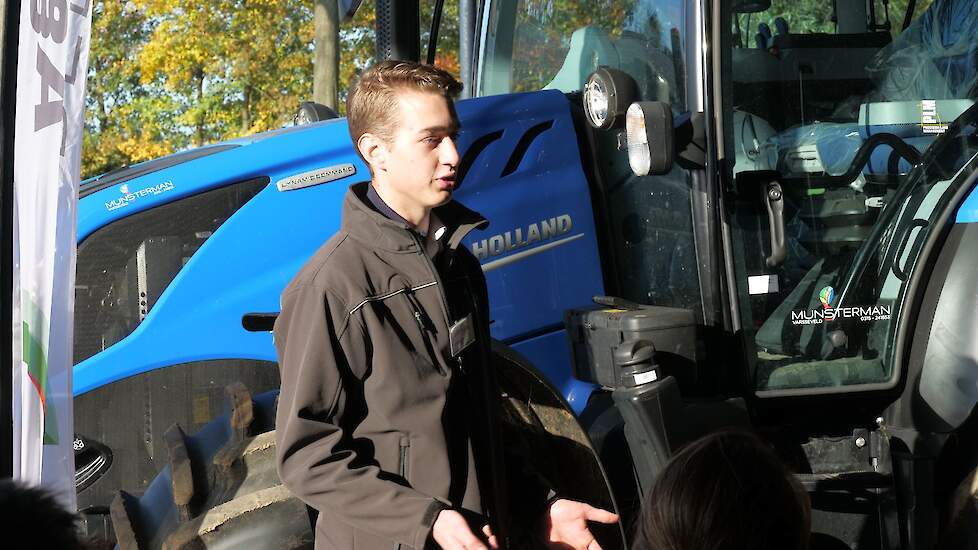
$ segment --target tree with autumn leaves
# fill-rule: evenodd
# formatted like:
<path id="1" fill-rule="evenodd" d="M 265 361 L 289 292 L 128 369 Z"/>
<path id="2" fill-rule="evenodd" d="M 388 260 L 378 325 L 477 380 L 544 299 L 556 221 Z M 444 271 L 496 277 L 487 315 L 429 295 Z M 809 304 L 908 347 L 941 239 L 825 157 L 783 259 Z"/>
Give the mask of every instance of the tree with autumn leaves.
<path id="1" fill-rule="evenodd" d="M 313 99 L 315 44 L 315 7 L 324 0 L 132 0 L 126 3 L 94 0 L 86 111 L 86 128 L 82 158 L 83 178 L 186 149 L 289 125 L 301 101 Z M 365 0 L 353 20 L 339 26 L 338 106 L 340 111 L 347 87 L 375 59 L 374 2 Z M 459 75 L 457 2 L 446 2 L 439 40 L 437 64 Z M 425 48 L 431 17 L 431 2 L 422 2 L 422 47 Z"/>
<path id="2" fill-rule="evenodd" d="M 83 178 L 193 147 L 281 127 L 290 122 L 301 101 L 312 100 L 316 70 L 317 10 L 336 9 L 336 0 L 132 0 L 125 2 L 94 1 L 87 95 L 86 126 L 82 159 Z M 565 54 L 566 40 L 574 30 L 588 23 L 608 29 L 611 37 L 616 39 L 630 13 L 639 7 L 681 5 L 675 1 L 627 0 L 521 0 L 522 21 L 515 34 L 514 50 L 522 53 L 512 69 L 515 91 L 537 89 L 547 84 Z M 319 38 L 335 40 L 339 50 L 335 89 L 341 113 L 347 88 L 361 71 L 373 62 L 375 53 L 375 1 L 363 0 L 354 20 L 340 24 L 338 37 Z M 794 32 L 835 32 L 831 20 L 831 3 L 824 0 L 774 0 L 764 14 L 740 15 L 743 28 L 783 15 Z M 458 0 L 445 0 L 435 64 L 458 76 Z M 426 52 L 434 2 L 421 0 L 421 52 Z M 898 34 L 908 0 L 888 0 L 893 34 Z M 320 74 L 320 102 L 330 102 L 333 92 Z M 918 0 L 915 15 L 919 16 L 932 0 Z M 320 34 L 336 28 L 335 21 L 319 28 Z M 655 35 L 652 21 L 641 33 Z M 323 55 L 331 63 L 332 52 Z"/>

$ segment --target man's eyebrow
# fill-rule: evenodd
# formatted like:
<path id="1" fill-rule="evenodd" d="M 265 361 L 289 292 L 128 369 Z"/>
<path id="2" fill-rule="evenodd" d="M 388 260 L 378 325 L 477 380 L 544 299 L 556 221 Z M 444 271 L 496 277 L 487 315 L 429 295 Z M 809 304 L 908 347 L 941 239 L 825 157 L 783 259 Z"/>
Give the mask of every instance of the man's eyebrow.
<path id="1" fill-rule="evenodd" d="M 443 125 L 429 127 L 419 130 L 418 134 L 439 133 L 455 133 L 459 131 L 459 125 L 453 125 L 447 126 L 441 126 Z"/>

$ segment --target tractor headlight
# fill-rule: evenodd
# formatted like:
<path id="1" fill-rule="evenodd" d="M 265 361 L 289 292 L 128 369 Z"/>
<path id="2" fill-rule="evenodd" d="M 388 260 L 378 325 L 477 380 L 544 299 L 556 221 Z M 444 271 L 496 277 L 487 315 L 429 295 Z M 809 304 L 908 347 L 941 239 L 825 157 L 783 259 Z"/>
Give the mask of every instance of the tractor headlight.
<path id="1" fill-rule="evenodd" d="M 335 111 L 327 106 L 313 102 L 305 101 L 300 103 L 300 106 L 293 118 L 293 125 L 300 125 L 308 124 L 320 121 L 333 119 L 339 116 Z"/>
<path id="2" fill-rule="evenodd" d="M 675 152 L 672 113 L 669 105 L 662 102 L 643 101 L 633 103 L 628 107 L 625 117 L 625 129 L 629 164 L 634 174 L 638 176 L 666 174 L 671 170 Z"/>
<path id="3" fill-rule="evenodd" d="M 602 66 L 593 72 L 586 80 L 583 91 L 583 102 L 587 120 L 596 129 L 608 129 L 620 123 L 621 118 L 626 108 L 635 98 L 637 86 L 634 81 L 627 73 Z"/>
<path id="4" fill-rule="evenodd" d="M 651 154 L 646 133 L 646 123 L 644 114 L 639 103 L 634 103 L 627 109 L 625 121 L 627 146 L 629 164 L 634 174 L 641 176 L 648 175 L 651 164 Z"/>

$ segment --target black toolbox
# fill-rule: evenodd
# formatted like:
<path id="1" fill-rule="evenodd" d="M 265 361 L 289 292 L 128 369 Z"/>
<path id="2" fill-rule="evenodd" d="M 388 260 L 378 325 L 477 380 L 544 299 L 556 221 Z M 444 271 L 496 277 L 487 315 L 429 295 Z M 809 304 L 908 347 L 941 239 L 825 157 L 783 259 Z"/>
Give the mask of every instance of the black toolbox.
<path id="1" fill-rule="evenodd" d="M 637 309 L 605 308 L 588 308 L 568 310 L 565 314 L 565 322 L 572 349 L 576 377 L 580 380 L 595 383 L 607 388 L 614 388 L 634 384 L 627 370 L 622 368 L 621 350 L 635 347 L 637 341 L 653 347 L 656 377 L 674 376 L 681 387 L 697 382 L 697 363 L 702 355 L 698 349 L 696 320 L 693 310 L 654 306 L 637 306 Z"/>

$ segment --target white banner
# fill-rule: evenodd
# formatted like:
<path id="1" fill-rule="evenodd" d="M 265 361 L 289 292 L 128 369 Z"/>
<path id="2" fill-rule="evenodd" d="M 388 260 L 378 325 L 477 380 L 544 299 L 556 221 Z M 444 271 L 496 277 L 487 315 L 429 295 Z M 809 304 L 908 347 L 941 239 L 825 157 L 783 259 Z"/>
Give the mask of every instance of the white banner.
<path id="1" fill-rule="evenodd" d="M 72 344 L 77 201 L 83 130 L 85 79 L 87 72 L 91 11 L 91 0 L 22 0 L 18 57 L 14 162 L 14 340 L 13 359 L 14 477 L 28 483 L 43 485 L 54 491 L 65 504 L 75 509 L 72 400 Z"/>

